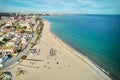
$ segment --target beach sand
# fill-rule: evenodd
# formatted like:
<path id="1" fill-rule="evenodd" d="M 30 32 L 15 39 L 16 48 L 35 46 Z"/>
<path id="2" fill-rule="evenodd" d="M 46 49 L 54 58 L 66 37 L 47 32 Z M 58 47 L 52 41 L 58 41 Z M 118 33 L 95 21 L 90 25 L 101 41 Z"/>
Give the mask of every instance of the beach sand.
<path id="1" fill-rule="evenodd" d="M 36 48 L 38 51 L 40 48 L 40 52 L 34 54 L 30 53 L 29 53 L 27 58 L 30 59 L 43 60 L 41 61 L 23 60 L 22 62 L 18 64 L 12 69 L 9 70 L 13 73 L 13 80 L 112 80 L 100 70 L 92 63 L 85 57 L 73 49 L 68 46 L 64 43 L 57 37 L 53 34 L 51 33 L 50 28 L 50 24 L 49 22 L 44 20 L 43 22 L 44 24 L 43 32 L 42 33 L 42 37 L 41 37 L 39 42 L 32 48 Z M 21 74 L 17 75 L 16 75 L 19 70 L 24 70 L 25 72 Z"/>

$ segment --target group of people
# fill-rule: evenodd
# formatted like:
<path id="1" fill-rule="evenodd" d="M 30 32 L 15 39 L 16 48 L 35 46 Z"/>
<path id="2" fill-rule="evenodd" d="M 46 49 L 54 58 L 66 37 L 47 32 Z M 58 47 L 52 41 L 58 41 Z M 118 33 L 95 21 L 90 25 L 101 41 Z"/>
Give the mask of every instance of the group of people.
<path id="1" fill-rule="evenodd" d="M 50 56 L 56 56 L 56 54 L 57 50 L 52 48 L 50 50 Z"/>
<path id="2" fill-rule="evenodd" d="M 39 53 L 40 51 L 40 49 L 36 50 L 38 49 L 30 49 L 30 52 L 34 54 L 35 53 Z"/>

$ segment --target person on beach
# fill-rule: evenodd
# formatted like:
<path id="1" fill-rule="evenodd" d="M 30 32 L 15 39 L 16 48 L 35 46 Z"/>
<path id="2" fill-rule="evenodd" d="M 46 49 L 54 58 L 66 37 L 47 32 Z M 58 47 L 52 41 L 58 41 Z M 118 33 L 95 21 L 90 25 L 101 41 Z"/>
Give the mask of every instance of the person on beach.
<path id="1" fill-rule="evenodd" d="M 56 56 L 56 54 L 57 50 L 52 48 L 50 50 L 50 56 Z"/>

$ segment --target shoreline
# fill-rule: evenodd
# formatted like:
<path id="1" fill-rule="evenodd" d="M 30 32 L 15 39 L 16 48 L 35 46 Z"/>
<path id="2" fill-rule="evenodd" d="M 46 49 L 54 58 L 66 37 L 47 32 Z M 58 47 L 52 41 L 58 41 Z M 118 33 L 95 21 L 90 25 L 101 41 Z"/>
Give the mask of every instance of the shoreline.
<path id="1" fill-rule="evenodd" d="M 81 59 L 84 59 L 82 60 L 90 66 L 90 67 L 94 69 L 95 68 L 99 69 L 99 70 L 112 80 L 113 79 L 114 80 L 119 79 L 115 77 L 117 76 L 113 75 L 111 75 L 113 74 L 108 71 L 110 70 L 106 71 L 107 70 L 102 67 L 102 66 L 95 63 L 94 60 L 91 59 L 87 56 L 83 54 L 82 53 L 82 52 L 74 47 L 71 46 L 73 45 L 71 45 L 58 37 L 58 36 L 53 33 L 49 27 L 49 29 L 52 35 L 56 36 L 56 41 L 57 39 L 59 43 L 60 41 L 60 43 L 65 45 L 65 46 L 69 48 L 70 51 L 71 49 L 75 52 L 73 52 L 75 56 L 76 56 Z M 47 21 L 50 25 L 51 23 L 50 22 L 44 19 L 42 20 Z M 50 26 L 51 28 L 51 25 Z M 98 73 L 99 73 L 99 72 L 98 71 Z"/>
<path id="2" fill-rule="evenodd" d="M 63 41 L 50 31 L 50 22 L 43 20 L 44 25 L 40 40 L 33 48 L 34 49 L 40 50 L 40 52 L 32 54 L 33 53 L 29 53 L 27 57 L 27 59 L 42 60 L 42 62 L 38 61 L 24 60 L 16 65 L 14 68 L 9 70 L 14 75 L 12 75 L 13 80 L 111 80 L 108 76 L 99 69 L 89 60 L 88 59 L 73 48 Z M 52 57 L 50 52 L 52 48 L 53 49 L 56 50 L 56 54 L 53 56 Z M 16 75 L 19 70 L 22 70 L 26 72 L 17 76 Z M 35 74 L 39 74 L 40 75 L 35 75 Z"/>
<path id="3" fill-rule="evenodd" d="M 99 71 L 108 76 L 107 77 L 111 78 L 109 76 L 111 76 L 109 75 L 109 72 L 107 72 L 102 68 L 100 66 L 93 62 L 91 59 L 89 59 L 90 58 L 84 55 L 66 42 L 59 38 L 57 35 L 54 34 L 51 30 L 50 28 L 51 27 L 51 23 L 49 21 L 46 20 L 42 20 L 48 22 L 50 25 L 49 29 L 52 35 L 54 35 L 56 38 L 55 39 L 61 44 L 64 45 L 65 48 L 71 51 L 75 56 L 84 61 L 86 64 L 88 64 L 91 68 L 98 72 L 97 73 L 99 73 Z M 108 75 L 109 75 L 109 76 Z"/>
<path id="4" fill-rule="evenodd" d="M 78 53 L 79 54 L 73 54 L 75 55 L 79 58 L 82 59 L 83 56 L 85 59 L 85 60 L 82 60 L 90 66 L 90 67 L 94 69 L 93 66 L 89 65 L 90 64 L 86 62 L 86 60 L 90 62 L 91 63 L 96 67 L 99 69 L 109 77 L 112 77 L 112 75 L 109 75 L 111 74 L 99 65 L 97 64 L 87 56 L 84 55 L 84 53 L 83 55 L 81 51 L 76 49 L 73 47 L 71 47 L 73 46 L 69 44 L 61 39 L 52 32 L 51 33 L 57 37 L 60 42 L 61 40 L 62 44 L 64 44 L 71 49 Z M 57 39 L 56 38 L 56 40 L 57 40 Z M 82 57 L 81 58 L 81 56 L 82 56 Z M 113 78 L 114 78 L 114 77 L 113 76 Z"/>

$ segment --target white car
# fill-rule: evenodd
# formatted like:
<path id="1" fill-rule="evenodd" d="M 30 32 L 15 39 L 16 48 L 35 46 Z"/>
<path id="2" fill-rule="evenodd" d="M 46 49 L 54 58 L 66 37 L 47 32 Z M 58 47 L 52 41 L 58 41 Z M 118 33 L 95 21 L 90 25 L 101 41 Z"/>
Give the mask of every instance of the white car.
<path id="1" fill-rule="evenodd" d="M 3 64 L 0 64 L 0 68 L 4 67 L 3 66 Z"/>
<path id="2" fill-rule="evenodd" d="M 2 63 L 2 58 L 0 58 L 0 63 Z"/>

